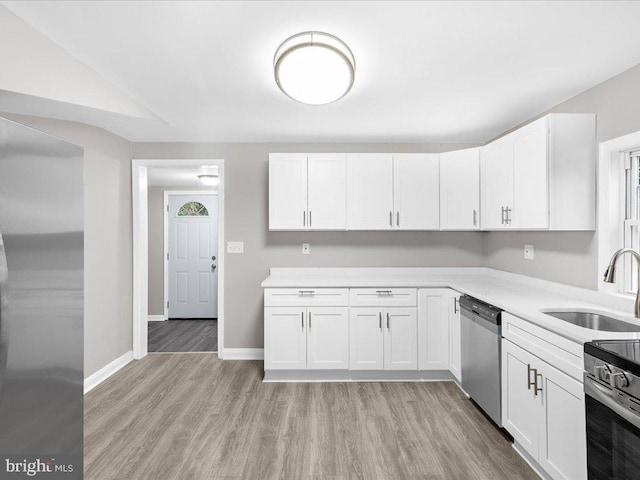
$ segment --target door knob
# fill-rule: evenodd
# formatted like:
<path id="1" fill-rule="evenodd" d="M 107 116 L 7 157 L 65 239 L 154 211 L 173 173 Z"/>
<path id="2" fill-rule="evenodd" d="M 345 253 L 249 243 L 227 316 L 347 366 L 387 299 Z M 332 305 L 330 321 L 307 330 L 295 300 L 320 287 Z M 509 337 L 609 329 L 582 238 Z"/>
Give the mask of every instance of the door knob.
<path id="1" fill-rule="evenodd" d="M 212 256 L 211 259 L 213 261 L 217 260 L 216 259 L 216 256 Z"/>
<path id="2" fill-rule="evenodd" d="M 211 270 L 214 271 L 215 271 L 216 267 L 217 266 L 212 264 L 211 266 Z"/>

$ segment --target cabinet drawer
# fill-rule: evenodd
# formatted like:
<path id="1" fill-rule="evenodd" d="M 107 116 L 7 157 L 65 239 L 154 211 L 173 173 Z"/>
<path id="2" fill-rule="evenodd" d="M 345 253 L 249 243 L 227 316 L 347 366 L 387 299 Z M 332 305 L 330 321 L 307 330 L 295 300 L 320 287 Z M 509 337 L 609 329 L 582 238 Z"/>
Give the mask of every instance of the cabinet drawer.
<path id="1" fill-rule="evenodd" d="M 532 323 L 504 312 L 502 317 L 503 321 L 502 332 L 503 337 L 538 357 L 559 370 L 569 375 L 582 383 L 584 363 L 583 356 L 583 346 L 579 344 Z"/>
<path id="2" fill-rule="evenodd" d="M 265 289 L 264 306 L 348 306 L 348 289 L 314 288 L 308 288 L 271 288 Z"/>
<path id="3" fill-rule="evenodd" d="M 417 293 L 416 289 L 404 288 L 368 288 L 366 289 L 350 289 L 349 294 L 350 306 L 417 306 Z"/>

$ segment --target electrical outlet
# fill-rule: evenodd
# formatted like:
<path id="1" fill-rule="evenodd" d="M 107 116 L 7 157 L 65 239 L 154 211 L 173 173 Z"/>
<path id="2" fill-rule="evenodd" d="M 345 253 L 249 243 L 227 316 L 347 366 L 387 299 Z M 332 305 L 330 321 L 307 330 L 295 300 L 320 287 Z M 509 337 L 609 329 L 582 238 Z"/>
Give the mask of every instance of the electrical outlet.
<path id="1" fill-rule="evenodd" d="M 303 243 L 302 246 L 302 254 L 307 255 L 310 253 L 310 244 L 308 243 Z"/>
<path id="2" fill-rule="evenodd" d="M 533 260 L 534 258 L 534 246 L 532 245 L 524 245 L 524 258 L 526 259 Z"/>
<path id="3" fill-rule="evenodd" d="M 227 242 L 227 253 L 232 254 L 243 254 L 244 252 L 244 242 L 240 241 L 231 241 Z"/>

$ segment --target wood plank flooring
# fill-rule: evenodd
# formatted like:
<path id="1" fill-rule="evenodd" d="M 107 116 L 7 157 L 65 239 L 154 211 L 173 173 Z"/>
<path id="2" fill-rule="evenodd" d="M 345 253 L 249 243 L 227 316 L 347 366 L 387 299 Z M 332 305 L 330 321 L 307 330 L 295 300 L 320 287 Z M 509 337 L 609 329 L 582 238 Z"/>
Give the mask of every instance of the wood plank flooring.
<path id="1" fill-rule="evenodd" d="M 220 361 L 215 354 L 177 354 L 173 355 L 151 355 L 133 362 L 85 396 L 85 480 L 92 480 L 259 480 L 346 479 L 387 480 L 531 480 L 539 478 L 513 449 L 508 441 L 461 392 L 453 383 L 262 383 L 262 361 Z"/>
<path id="2" fill-rule="evenodd" d="M 216 352 L 218 347 L 217 324 L 217 320 L 211 320 L 198 319 L 194 320 L 170 320 L 158 322 L 149 322 L 148 331 L 148 352 Z"/>

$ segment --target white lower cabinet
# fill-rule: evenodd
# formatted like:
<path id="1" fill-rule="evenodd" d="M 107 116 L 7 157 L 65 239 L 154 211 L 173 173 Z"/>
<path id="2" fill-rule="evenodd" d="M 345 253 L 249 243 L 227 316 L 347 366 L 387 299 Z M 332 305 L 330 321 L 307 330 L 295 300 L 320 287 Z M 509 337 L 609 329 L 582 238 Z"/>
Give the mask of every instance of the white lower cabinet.
<path id="1" fill-rule="evenodd" d="M 302 307 L 265 307 L 265 369 L 306 369 L 306 362 L 307 338 L 305 325 L 306 309 Z"/>
<path id="2" fill-rule="evenodd" d="M 265 370 L 272 370 L 283 369 L 287 370 L 308 369 L 347 369 L 349 356 L 348 327 L 348 307 L 265 307 Z"/>
<path id="3" fill-rule="evenodd" d="M 316 307 L 307 309 L 307 369 L 349 369 L 349 338 L 348 307 Z"/>
<path id="4" fill-rule="evenodd" d="M 349 321 L 350 325 L 350 370 L 417 370 L 417 312 L 415 307 L 395 307 L 391 308 L 363 307 L 355 307 L 350 309 Z"/>
<path id="5" fill-rule="evenodd" d="M 453 289 L 429 288 L 418 290 L 418 312 L 419 316 L 418 329 L 418 343 L 419 359 L 418 366 L 420 370 L 448 370 L 450 362 L 450 319 Z"/>
<path id="6" fill-rule="evenodd" d="M 502 342 L 502 396 L 503 426 L 550 477 L 557 480 L 582 480 L 587 478 L 586 459 L 586 442 L 584 396 L 582 385 L 576 380 L 506 339 Z"/>
<path id="7" fill-rule="evenodd" d="M 460 383 L 461 381 L 461 328 L 460 309 L 459 304 L 460 294 L 452 290 L 450 305 L 449 330 L 449 370 Z"/>

